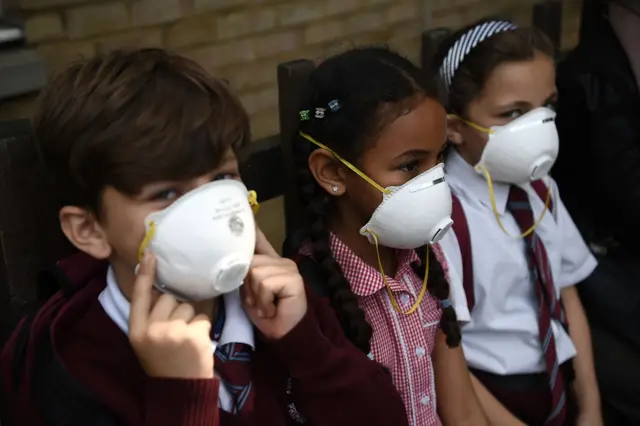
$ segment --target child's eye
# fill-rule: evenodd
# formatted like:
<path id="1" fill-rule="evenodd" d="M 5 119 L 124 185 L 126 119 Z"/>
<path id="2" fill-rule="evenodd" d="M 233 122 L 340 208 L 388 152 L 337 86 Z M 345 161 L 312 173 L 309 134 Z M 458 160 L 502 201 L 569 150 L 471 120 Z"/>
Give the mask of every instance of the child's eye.
<path id="1" fill-rule="evenodd" d="M 512 119 L 514 119 L 520 117 L 523 113 L 522 111 L 518 109 L 519 110 L 513 110 L 505 112 L 501 114 L 500 115 L 501 118 Z"/>
<path id="2" fill-rule="evenodd" d="M 162 201 L 173 201 L 179 197 L 179 195 L 178 191 L 167 189 L 169 190 L 164 190 L 157 193 L 153 196 L 154 201 L 155 200 Z"/>
<path id="3" fill-rule="evenodd" d="M 237 178 L 237 174 L 233 173 L 222 173 L 215 175 L 212 179 L 212 181 L 216 181 L 228 179 L 233 179 Z"/>
<path id="4" fill-rule="evenodd" d="M 400 170 L 411 173 L 412 172 L 418 171 L 419 167 L 419 162 L 417 161 L 411 161 L 411 162 L 404 164 L 399 167 Z"/>

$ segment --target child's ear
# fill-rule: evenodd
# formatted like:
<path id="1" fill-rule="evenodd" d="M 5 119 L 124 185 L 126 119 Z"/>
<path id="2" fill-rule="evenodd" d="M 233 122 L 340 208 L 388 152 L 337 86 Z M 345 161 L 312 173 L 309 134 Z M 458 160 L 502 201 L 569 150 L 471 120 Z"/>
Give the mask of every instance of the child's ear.
<path id="1" fill-rule="evenodd" d="M 454 115 L 447 115 L 447 133 L 448 141 L 455 145 L 461 145 L 464 139 L 462 135 L 462 129 L 464 122 L 458 117 Z"/>
<path id="2" fill-rule="evenodd" d="M 323 149 L 316 149 L 309 155 L 308 163 L 310 171 L 314 178 L 323 189 L 329 194 L 335 196 L 339 196 L 344 194 L 346 189 L 343 176 L 341 163 L 329 152 Z"/>
<path id="3" fill-rule="evenodd" d="M 63 206 L 59 213 L 59 218 L 62 230 L 65 235 L 68 239 L 75 247 L 97 259 L 105 259 L 109 257 L 111 253 L 111 248 L 108 242 L 104 231 L 94 214 L 82 208 L 75 206 Z"/>

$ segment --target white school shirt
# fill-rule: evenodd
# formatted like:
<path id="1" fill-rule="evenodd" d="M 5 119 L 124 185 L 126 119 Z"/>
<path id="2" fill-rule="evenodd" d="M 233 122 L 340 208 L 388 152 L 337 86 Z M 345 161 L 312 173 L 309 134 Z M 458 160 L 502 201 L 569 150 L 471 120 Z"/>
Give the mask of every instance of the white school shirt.
<path id="1" fill-rule="evenodd" d="M 225 322 L 218 342 L 212 341 L 212 354 L 214 354 L 217 344 L 223 345 L 229 343 L 243 343 L 255 348 L 254 341 L 254 333 L 252 324 L 246 315 L 241 305 L 241 299 L 239 289 L 224 295 L 225 313 Z M 106 279 L 106 286 L 99 296 L 99 300 L 105 312 L 118 327 L 128 336 L 129 330 L 130 302 L 123 295 L 117 283 L 113 269 L 109 267 Z M 232 412 L 233 407 L 231 395 L 224 386 L 220 386 L 219 393 L 219 407 L 228 412 Z"/>
<path id="2" fill-rule="evenodd" d="M 546 371 L 539 335 L 538 320 L 538 299 L 530 275 L 524 239 L 506 236 L 499 226 L 493 212 L 486 180 L 456 152 L 452 150 L 445 163 L 445 174 L 452 191 L 460 200 L 467 220 L 471 243 L 475 299 L 474 309 L 469 313 L 462 282 L 463 272 L 460 248 L 453 229 L 439 242 L 449 265 L 449 275 L 456 312 L 462 324 L 462 340 L 464 352 L 470 367 L 500 375 L 533 373 Z M 579 283 L 592 273 L 597 263 L 580 234 L 560 198 L 556 183 L 549 177 L 552 194 L 553 212 L 547 212 L 535 231 L 541 239 L 546 249 L 557 294 L 560 298 L 560 290 Z M 493 182 L 496 206 L 503 224 L 510 234 L 518 236 L 522 233 L 514 218 L 506 209 L 510 185 Z M 558 358 L 561 363 L 575 356 L 576 350 L 569 336 L 558 322 L 553 320 L 552 327 L 556 341 Z M 530 185 L 521 186 L 528 193 L 534 217 L 539 218 L 544 208 L 544 202 Z"/>

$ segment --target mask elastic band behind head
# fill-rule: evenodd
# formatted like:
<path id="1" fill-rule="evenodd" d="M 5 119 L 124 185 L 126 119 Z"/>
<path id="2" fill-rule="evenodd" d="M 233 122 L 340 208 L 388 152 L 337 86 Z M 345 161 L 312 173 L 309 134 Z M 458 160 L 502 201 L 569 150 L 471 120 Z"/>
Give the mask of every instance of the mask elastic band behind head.
<path id="1" fill-rule="evenodd" d="M 317 146 L 329 152 L 337 159 L 347 167 L 366 181 L 371 185 L 380 191 L 384 194 L 390 194 L 390 190 L 381 186 L 363 173 L 348 161 L 344 159 L 330 148 L 327 146 L 317 141 L 309 135 L 303 132 L 299 132 L 300 136 Z"/>
<path id="2" fill-rule="evenodd" d="M 467 55 L 481 42 L 496 34 L 507 31 L 511 31 L 519 28 L 510 21 L 489 21 L 476 26 L 471 29 L 460 37 L 447 52 L 440 69 L 440 74 L 448 90 L 450 87 L 457 71 Z"/>
<path id="3" fill-rule="evenodd" d="M 455 114 L 448 114 L 447 117 L 448 119 L 456 118 L 462 121 L 471 127 L 481 132 L 488 134 L 494 134 L 495 132 L 493 129 L 484 127 L 467 120 L 460 116 Z"/>

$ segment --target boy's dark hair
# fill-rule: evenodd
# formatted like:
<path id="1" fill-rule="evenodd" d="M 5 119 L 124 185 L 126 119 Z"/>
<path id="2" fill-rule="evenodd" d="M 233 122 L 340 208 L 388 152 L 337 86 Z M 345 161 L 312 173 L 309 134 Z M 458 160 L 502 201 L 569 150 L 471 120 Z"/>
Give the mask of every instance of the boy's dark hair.
<path id="1" fill-rule="evenodd" d="M 71 66 L 57 76 L 42 93 L 34 121 L 35 136 L 46 164 L 53 173 L 63 204 L 82 206 L 99 214 L 101 195 L 105 187 L 110 186 L 128 195 L 135 195 L 147 184 L 155 181 L 180 180 L 198 176 L 215 169 L 228 147 L 238 151 L 250 142 L 249 118 L 239 102 L 222 81 L 211 77 L 195 62 L 163 50 L 149 48 L 130 51 L 115 51 Z"/>
<path id="2" fill-rule="evenodd" d="M 450 88 L 449 86 L 446 105 L 449 111 L 466 117 L 468 104 L 483 91 L 485 83 L 495 68 L 504 63 L 524 61 L 533 59 L 537 51 L 551 57 L 555 56 L 555 49 L 551 40 L 540 30 L 534 27 L 525 27 L 496 34 L 482 41 L 471 50 L 465 57 L 455 73 Z M 440 67 L 449 50 L 458 39 L 473 28 L 489 20 L 482 20 L 459 30 L 443 41 L 436 53 L 430 70 L 430 74 L 438 75 Z"/>
<path id="3" fill-rule="evenodd" d="M 383 129 L 427 97 L 437 98 L 438 89 L 437 80 L 430 79 L 408 60 L 383 47 L 370 47 L 351 50 L 328 59 L 320 64 L 311 74 L 300 110 L 310 110 L 310 120 L 301 122 L 299 130 L 305 132 L 326 145 L 348 161 L 357 166 L 363 153 L 377 138 Z M 347 337 L 359 348 L 367 354 L 370 350 L 371 328 L 358 304 L 357 299 L 331 251 L 328 221 L 332 208 L 331 198 L 319 185 L 309 171 L 308 160 L 310 153 L 318 148 L 296 134 L 294 142 L 294 151 L 298 172 L 298 184 L 300 201 L 306 206 L 306 222 L 300 242 L 311 243 L 312 257 L 322 268 L 329 298 Z M 428 289 L 432 295 L 441 300 L 449 298 L 449 286 L 440 264 L 431 252 Z M 449 307 L 444 309 L 441 326 L 447 337 L 447 343 L 452 347 L 460 342 L 460 332 L 454 308 Z M 336 113 L 330 112 L 327 105 L 333 100 L 340 100 L 340 109 Z M 313 112 L 318 107 L 328 108 L 324 118 L 316 119 Z"/>

